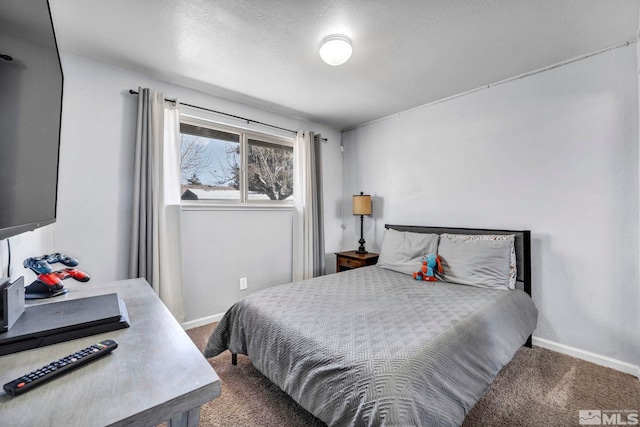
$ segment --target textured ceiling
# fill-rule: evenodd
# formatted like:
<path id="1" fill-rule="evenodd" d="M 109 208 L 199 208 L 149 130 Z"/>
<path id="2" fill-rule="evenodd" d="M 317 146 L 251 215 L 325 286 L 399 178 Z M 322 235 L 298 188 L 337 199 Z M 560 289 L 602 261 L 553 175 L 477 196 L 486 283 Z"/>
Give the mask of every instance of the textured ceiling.
<path id="1" fill-rule="evenodd" d="M 637 39 L 640 1 L 633 0 L 288 0 L 49 0 L 60 49 L 210 93 L 289 115 L 344 129 L 609 47 Z M 334 33 L 343 33 L 353 40 L 354 54 L 343 66 L 333 67 L 321 62 L 318 51 L 321 38 Z"/>

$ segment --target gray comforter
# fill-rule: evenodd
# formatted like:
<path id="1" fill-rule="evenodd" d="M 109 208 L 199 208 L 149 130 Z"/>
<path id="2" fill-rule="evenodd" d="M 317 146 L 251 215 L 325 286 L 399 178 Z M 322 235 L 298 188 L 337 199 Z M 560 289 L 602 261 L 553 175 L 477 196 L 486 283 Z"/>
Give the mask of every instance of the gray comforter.
<path id="1" fill-rule="evenodd" d="M 248 355 L 255 367 L 303 407 L 329 425 L 346 426 L 451 426 L 460 425 L 468 412 L 487 389 L 501 368 L 507 363 L 536 327 L 537 311 L 530 297 L 521 291 L 490 290 L 441 282 L 434 283 L 415 281 L 409 276 L 373 266 L 279 286 L 252 294 L 230 308 L 211 336 L 204 353 L 206 357 L 212 357 L 227 349 L 234 353 Z"/>

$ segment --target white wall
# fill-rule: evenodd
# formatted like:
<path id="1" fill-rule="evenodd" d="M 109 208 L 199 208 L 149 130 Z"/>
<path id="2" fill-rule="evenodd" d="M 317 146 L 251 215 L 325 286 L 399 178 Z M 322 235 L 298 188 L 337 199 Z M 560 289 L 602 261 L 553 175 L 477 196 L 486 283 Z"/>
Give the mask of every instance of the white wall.
<path id="1" fill-rule="evenodd" d="M 514 81 L 390 117 L 345 133 L 344 200 L 361 190 L 374 196 L 374 215 L 364 221 L 369 249 L 379 249 L 385 223 L 532 230 L 533 298 L 539 310 L 538 326 L 534 336 L 638 366 L 640 316 L 639 312 L 638 105 L 638 69 L 635 46 L 628 46 Z M 354 248 L 359 234 L 359 222 L 348 220 L 343 247 Z M 345 217 L 351 215 L 345 203 Z"/>
<path id="2" fill-rule="evenodd" d="M 24 282 L 25 286 L 36 280 L 36 274 L 29 269 L 23 268 L 23 261 L 27 258 L 53 253 L 53 225 L 49 225 L 30 232 L 23 233 L 19 235 L 0 241 L 0 277 L 9 277 L 14 281 L 21 276 L 24 276 Z M 9 270 L 9 275 L 7 276 L 7 270 Z"/>
<path id="3" fill-rule="evenodd" d="M 18 235 L 12 248 L 20 259 L 15 272 L 16 276 L 28 273 L 21 265 L 24 254 L 40 254 L 54 251 L 66 253 L 79 259 L 80 267 L 93 277 L 87 286 L 127 278 L 131 222 L 133 166 L 137 97 L 127 92 L 140 86 L 163 91 L 167 97 L 177 97 L 184 102 L 250 118 L 290 129 L 307 129 L 320 133 L 329 140 L 323 144 L 326 231 L 327 254 L 338 250 L 341 242 L 341 173 L 340 134 L 333 129 L 267 112 L 84 58 L 62 52 L 61 57 L 65 83 L 64 88 L 59 177 L 58 221 L 52 226 L 51 239 L 43 243 Z M 236 292 L 239 276 L 249 276 L 249 292 L 267 286 L 290 281 L 291 225 L 284 226 L 281 218 L 273 219 L 274 213 L 253 211 L 234 214 L 216 211 L 185 212 L 183 246 L 187 254 L 184 263 L 187 313 L 187 320 L 220 313 L 242 296 Z M 265 234 L 255 239 L 253 251 L 246 251 L 248 241 L 244 238 L 257 221 L 263 228 L 266 223 L 274 230 L 280 230 L 281 239 L 271 243 L 272 235 Z M 259 266 L 259 278 L 250 268 L 257 258 L 264 258 L 266 263 Z M 275 262 L 271 250 L 286 250 L 286 244 L 289 248 L 285 256 Z M 223 239 L 216 235 L 227 231 Z M 211 265 L 214 269 L 202 269 Z"/>
<path id="4" fill-rule="evenodd" d="M 223 210 L 211 212 L 203 212 L 195 210 L 183 210 L 183 253 L 185 258 L 183 275 L 185 284 L 185 298 L 187 306 L 188 320 L 195 321 L 224 313 L 232 303 L 239 300 L 248 294 L 271 286 L 290 282 L 292 278 L 292 231 L 293 210 L 252 211 L 242 210 Z M 240 277 L 248 277 L 248 289 L 240 291 L 239 282 Z"/>

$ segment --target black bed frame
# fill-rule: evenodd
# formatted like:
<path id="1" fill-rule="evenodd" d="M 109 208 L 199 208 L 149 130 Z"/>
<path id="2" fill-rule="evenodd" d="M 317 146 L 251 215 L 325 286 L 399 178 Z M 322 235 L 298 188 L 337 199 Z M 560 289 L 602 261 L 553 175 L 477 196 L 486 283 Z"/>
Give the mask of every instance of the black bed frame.
<path id="1" fill-rule="evenodd" d="M 420 233 L 426 233 L 441 234 L 445 233 L 458 234 L 480 235 L 495 234 L 515 234 L 515 246 L 517 265 L 517 281 L 524 292 L 532 297 L 531 282 L 531 232 L 527 230 L 478 229 L 468 228 L 441 227 L 423 226 L 394 225 L 385 224 L 385 229 L 391 229 L 399 231 L 406 231 Z M 532 347 L 532 338 L 530 335 L 524 345 L 530 348 Z"/>

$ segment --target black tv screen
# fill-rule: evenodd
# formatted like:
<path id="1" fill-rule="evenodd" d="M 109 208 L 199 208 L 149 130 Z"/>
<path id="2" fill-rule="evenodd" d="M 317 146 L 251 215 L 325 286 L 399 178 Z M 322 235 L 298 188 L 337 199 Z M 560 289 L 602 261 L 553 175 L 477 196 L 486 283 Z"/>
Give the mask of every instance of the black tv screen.
<path id="1" fill-rule="evenodd" d="M 0 1 L 0 240 L 55 222 L 56 211 L 61 112 L 62 108 L 63 75 L 48 2 L 44 0 L 23 0 L 19 1 Z"/>

